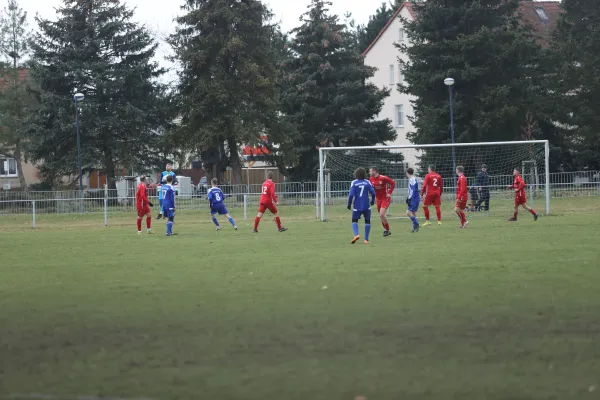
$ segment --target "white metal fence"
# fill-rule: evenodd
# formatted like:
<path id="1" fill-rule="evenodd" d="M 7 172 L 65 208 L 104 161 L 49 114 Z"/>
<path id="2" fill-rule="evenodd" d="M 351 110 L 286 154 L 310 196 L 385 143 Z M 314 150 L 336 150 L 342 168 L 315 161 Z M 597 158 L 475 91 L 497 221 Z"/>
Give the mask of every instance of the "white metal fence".
<path id="1" fill-rule="evenodd" d="M 135 200 L 134 193 L 128 193 L 124 196 L 115 190 L 105 190 L 74 191 L 24 192 L 10 191 L 0 192 L 0 215 L 32 215 L 32 226 L 35 226 L 36 216 L 43 214 L 69 214 L 104 213 L 104 223 L 108 225 L 108 214 L 115 212 L 135 212 Z M 575 172 L 550 174 L 551 198 L 569 197 L 600 196 L 600 171 L 581 171 Z M 287 182 L 276 184 L 276 189 L 281 206 L 296 206 L 313 207 L 317 210 L 314 217 L 318 218 L 318 182 Z M 227 196 L 226 203 L 228 208 L 243 209 L 245 219 L 247 218 L 248 208 L 255 209 L 258 205 L 262 185 L 219 186 Z M 204 192 L 191 195 L 179 195 L 176 199 L 177 209 L 200 211 L 209 209 Z M 490 198 L 495 199 L 511 199 L 512 193 L 505 188 L 513 182 L 513 176 L 490 176 Z M 326 205 L 339 205 L 345 202 L 351 182 L 332 182 L 326 194 Z M 394 194 L 394 202 L 401 203 L 406 193 L 407 179 L 396 179 L 397 185 Z M 455 188 L 447 179 L 443 195 L 448 198 L 452 198 Z M 151 189 L 148 196 L 156 203 L 153 211 L 157 212 L 158 202 L 155 192 Z M 535 185 L 527 185 L 531 194 L 538 189 Z M 474 184 L 475 177 L 468 177 L 469 185 Z M 540 179 L 538 186 L 545 186 L 545 179 Z"/>

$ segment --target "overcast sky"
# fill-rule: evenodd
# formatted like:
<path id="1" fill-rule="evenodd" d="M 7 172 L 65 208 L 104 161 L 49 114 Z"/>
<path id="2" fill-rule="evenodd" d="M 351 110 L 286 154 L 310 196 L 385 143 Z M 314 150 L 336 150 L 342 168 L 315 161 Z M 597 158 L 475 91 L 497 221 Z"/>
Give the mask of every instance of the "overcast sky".
<path id="1" fill-rule="evenodd" d="M 175 30 L 173 20 L 181 12 L 180 7 L 184 0 L 123 0 L 128 6 L 136 8 L 135 19 L 146 25 L 149 29 L 161 43 L 157 59 L 162 60 L 168 54 L 169 49 L 164 42 L 164 38 Z M 275 21 L 281 22 L 284 31 L 288 31 L 299 25 L 299 18 L 306 10 L 311 0 L 265 0 L 264 2 L 269 6 L 275 15 Z M 362 23 L 366 22 L 383 0 L 331 0 L 332 4 L 331 11 L 339 15 L 342 20 L 346 12 L 351 12 L 357 23 Z M 30 28 L 36 29 L 33 17 L 37 14 L 46 19 L 56 19 L 54 9 L 63 2 L 60 0 L 18 0 L 21 7 L 28 12 Z M 0 0 L 0 4 L 5 3 L 7 0 Z"/>

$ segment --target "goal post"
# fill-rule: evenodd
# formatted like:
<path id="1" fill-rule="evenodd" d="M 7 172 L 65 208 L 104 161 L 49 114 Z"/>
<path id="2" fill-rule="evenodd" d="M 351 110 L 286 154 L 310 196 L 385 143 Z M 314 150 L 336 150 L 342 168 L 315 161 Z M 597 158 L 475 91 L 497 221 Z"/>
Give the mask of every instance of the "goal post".
<path id="1" fill-rule="evenodd" d="M 390 209 L 391 217 L 404 215 L 404 201 L 407 186 L 406 169 L 413 168 L 421 184 L 429 166 L 435 166 L 437 172 L 441 174 L 444 181 L 443 207 L 447 213 L 450 204 L 454 205 L 454 195 L 456 180 L 453 164 L 454 157 L 457 165 L 464 166 L 470 190 L 469 204 L 473 206 L 473 211 L 486 211 L 478 213 L 484 215 L 505 215 L 514 208 L 513 198 L 514 194 L 506 188 L 513 182 L 512 172 L 515 167 L 521 169 L 528 188 L 528 201 L 532 206 L 549 214 L 550 209 L 549 141 L 544 140 L 415 145 L 389 145 L 345 147 L 319 147 L 319 165 L 317 207 L 318 218 L 323 221 L 331 218 L 344 216 L 346 200 L 355 169 L 361 167 L 367 169 L 376 165 L 382 174 L 390 177 L 397 182 Z M 488 184 L 482 187 L 477 177 L 483 165 L 487 166 Z"/>

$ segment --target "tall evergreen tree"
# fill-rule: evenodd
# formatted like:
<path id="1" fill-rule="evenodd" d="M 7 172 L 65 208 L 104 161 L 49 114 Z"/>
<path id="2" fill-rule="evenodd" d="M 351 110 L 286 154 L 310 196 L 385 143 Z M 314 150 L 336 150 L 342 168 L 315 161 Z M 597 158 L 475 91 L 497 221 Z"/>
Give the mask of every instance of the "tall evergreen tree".
<path id="1" fill-rule="evenodd" d="M 295 37 L 291 44 L 293 55 L 284 61 L 285 82 L 282 92 L 282 109 L 284 114 L 297 130 L 293 140 L 297 161 L 291 171 L 293 180 L 315 180 L 318 163 L 318 146 L 357 146 L 372 145 L 389 141 L 396 137 L 389 120 L 374 120 L 381 110 L 385 97 L 389 95 L 389 91 L 380 89 L 368 81 L 374 74 L 374 68 L 364 65 L 363 58 L 350 41 L 346 27 L 338 23 L 338 16 L 329 14 L 327 7 L 332 3 L 322 0 L 312 0 L 309 10 L 302 17 L 303 24 L 291 32 Z"/>
<path id="2" fill-rule="evenodd" d="M 114 0 L 62 0 L 62 4 L 57 10 L 57 21 L 37 17 L 39 32 L 32 41 L 33 55 L 31 74 L 39 88 L 37 95 L 41 104 L 37 113 L 32 117 L 29 133 L 32 140 L 32 154 L 35 160 L 43 161 L 42 172 L 49 181 L 65 175 L 74 176 L 77 172 L 77 154 L 73 95 L 77 90 L 85 95 L 85 100 L 80 103 L 82 160 L 84 170 L 103 169 L 111 188 L 115 187 L 117 170 L 143 165 L 148 158 L 157 152 L 158 130 L 162 120 L 160 95 L 163 89 L 155 81 L 163 72 L 153 60 L 157 45 L 144 27 L 132 21 L 134 11 Z"/>
<path id="3" fill-rule="evenodd" d="M 178 25 L 176 33 L 170 39 L 176 54 L 175 59 L 181 64 L 182 70 L 178 87 L 181 116 L 181 137 L 201 153 L 201 158 L 210 175 L 220 175 L 228 165 L 232 167 L 234 184 L 241 183 L 241 161 L 239 152 L 240 144 L 256 142 L 276 119 L 277 89 L 274 53 L 271 44 L 275 29 L 270 23 L 271 13 L 260 0 L 187 0 L 183 8 L 187 13 L 177 19 Z"/>
<path id="4" fill-rule="evenodd" d="M 383 1 L 380 6 L 373 15 L 369 16 L 369 21 L 364 25 L 357 26 L 357 38 L 359 51 L 363 53 L 377 37 L 381 31 L 386 25 L 402 2 L 401 0 L 397 0 L 394 2 L 387 3 Z"/>
<path id="5" fill-rule="evenodd" d="M 450 143 L 449 89 L 444 85 L 444 78 L 449 77 L 455 78 L 454 103 L 455 137 L 457 142 L 512 140 L 522 139 L 525 125 L 529 124 L 532 115 L 535 119 L 538 104 L 541 48 L 527 28 L 520 23 L 517 11 L 519 4 L 517 0 L 431 0 L 424 2 L 415 2 L 414 6 L 419 17 L 414 21 L 404 21 L 410 42 L 397 46 L 408 55 L 408 61 L 399 60 L 404 69 L 405 83 L 398 86 L 400 91 L 415 96 L 413 124 L 417 130 L 408 136 L 414 144 Z M 474 158 L 470 160 L 457 160 L 461 163 L 479 164 L 482 160 Z M 442 173 L 453 174 L 450 164 L 437 167 L 446 169 Z M 538 132 L 530 129 L 527 135 Z M 427 165 L 426 156 L 421 164 Z M 464 165 L 473 169 L 475 165 Z"/>
<path id="6" fill-rule="evenodd" d="M 570 154 L 563 167 L 576 170 L 588 169 L 600 170 L 600 82 L 598 78 L 600 74 L 600 8 L 597 1 L 589 0 L 563 0 L 561 4 L 563 11 L 560 15 L 550 48 L 554 56 L 554 79 L 548 80 L 553 93 L 558 94 L 560 109 L 557 120 L 561 123 L 563 140 Z"/>
<path id="7" fill-rule="evenodd" d="M 0 67 L 0 155 L 15 158 L 21 190 L 27 188 L 22 166 L 24 159 L 26 147 L 26 119 L 27 111 L 34 101 L 27 89 L 27 80 L 26 59 L 29 53 L 28 42 L 30 35 L 27 23 L 27 13 L 20 8 L 17 0 L 8 0 L 8 6 L 0 13 L 0 56 L 7 62 Z"/>

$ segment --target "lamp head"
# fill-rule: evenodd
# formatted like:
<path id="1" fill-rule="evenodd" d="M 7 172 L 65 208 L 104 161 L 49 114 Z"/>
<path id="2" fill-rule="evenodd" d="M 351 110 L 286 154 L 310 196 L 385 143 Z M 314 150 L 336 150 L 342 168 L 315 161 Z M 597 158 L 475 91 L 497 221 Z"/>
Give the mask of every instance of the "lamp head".
<path id="1" fill-rule="evenodd" d="M 84 100 L 84 95 L 81 93 L 76 93 L 74 96 L 74 100 L 76 101 L 80 101 Z"/>
<path id="2" fill-rule="evenodd" d="M 444 84 L 448 86 L 450 86 L 454 85 L 454 81 L 455 82 L 453 78 L 447 78 L 444 80 Z"/>

